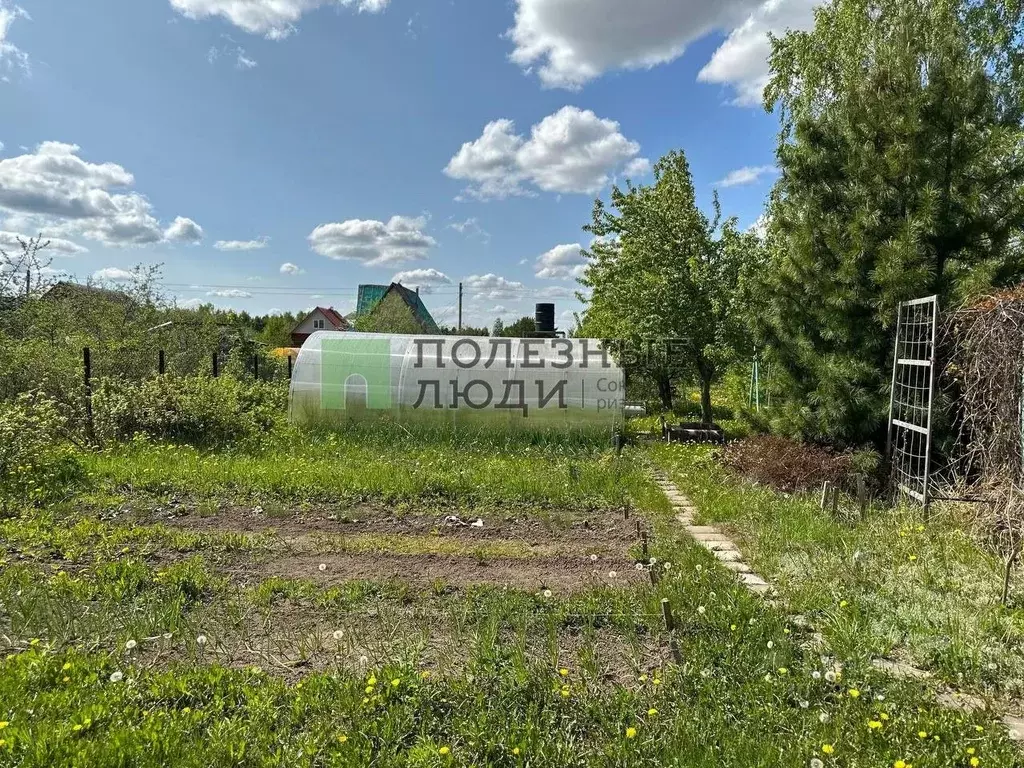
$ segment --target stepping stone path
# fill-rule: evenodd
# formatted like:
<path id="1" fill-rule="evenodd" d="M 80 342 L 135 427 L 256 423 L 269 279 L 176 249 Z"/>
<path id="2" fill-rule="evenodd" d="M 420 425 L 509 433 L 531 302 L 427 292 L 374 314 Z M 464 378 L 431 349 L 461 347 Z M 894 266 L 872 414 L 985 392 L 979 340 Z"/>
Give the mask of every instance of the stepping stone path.
<path id="1" fill-rule="evenodd" d="M 655 480 L 671 503 L 676 514 L 676 519 L 696 542 L 708 549 L 721 565 L 736 574 L 738 580 L 752 592 L 770 599 L 775 596 L 774 588 L 745 562 L 737 545 L 715 526 L 694 525 L 696 509 L 691 502 L 664 473 L 655 470 Z"/>
<path id="2" fill-rule="evenodd" d="M 764 598 L 773 605 L 778 605 L 778 596 L 772 585 L 756 573 L 745 561 L 737 545 L 715 526 L 694 525 L 696 509 L 692 503 L 662 471 L 653 468 L 655 480 L 670 502 L 676 515 L 676 519 L 696 542 L 707 549 L 723 567 L 735 573 L 739 582 L 752 592 Z M 986 708 L 986 702 L 978 697 L 948 688 L 944 688 L 936 693 L 936 700 L 944 707 L 970 712 Z M 891 676 L 905 679 L 928 680 L 932 678 L 931 673 L 908 664 L 886 659 L 874 659 L 871 664 L 877 669 Z M 1003 724 L 1007 727 L 1009 738 L 1024 746 L 1024 718 L 1007 714 L 1002 717 Z M 797 625 L 810 627 L 806 617 L 794 616 L 790 619 Z M 817 634 L 820 644 L 824 644 L 824 638 Z"/>

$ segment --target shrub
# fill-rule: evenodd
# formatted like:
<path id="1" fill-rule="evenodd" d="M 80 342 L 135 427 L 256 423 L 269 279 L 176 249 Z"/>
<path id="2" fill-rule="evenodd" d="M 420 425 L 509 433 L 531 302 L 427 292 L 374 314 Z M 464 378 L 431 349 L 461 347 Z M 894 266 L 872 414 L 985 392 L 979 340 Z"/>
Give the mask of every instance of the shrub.
<path id="1" fill-rule="evenodd" d="M 0 511 L 5 511 L 25 503 L 42 503 L 61 495 L 68 485 L 82 479 L 83 471 L 74 449 L 67 439 L 67 418 L 57 402 L 39 393 L 25 393 L 8 402 L 0 402 Z"/>
<path id="2" fill-rule="evenodd" d="M 761 435 L 747 438 L 729 445 L 725 450 L 725 463 L 735 472 L 750 481 L 786 492 L 804 491 L 819 488 L 824 481 L 847 485 L 854 469 L 854 463 L 851 454 L 837 454 L 826 448 L 778 436 Z"/>
<path id="3" fill-rule="evenodd" d="M 179 376 L 165 375 L 138 382 L 123 382 L 106 379 L 99 382 L 95 390 L 94 405 L 97 437 L 104 441 L 127 439 L 142 434 L 155 439 L 201 446 L 215 446 L 234 443 L 259 436 L 273 428 L 286 415 L 287 391 L 282 385 L 256 381 L 241 381 L 233 377 Z"/>

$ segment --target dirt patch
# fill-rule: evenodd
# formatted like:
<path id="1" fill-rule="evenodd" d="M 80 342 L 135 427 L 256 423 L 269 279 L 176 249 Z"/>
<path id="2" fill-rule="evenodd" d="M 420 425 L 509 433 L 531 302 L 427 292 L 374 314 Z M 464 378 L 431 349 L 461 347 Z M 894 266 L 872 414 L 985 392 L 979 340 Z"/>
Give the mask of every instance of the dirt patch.
<path id="1" fill-rule="evenodd" d="M 621 513 L 610 511 L 593 511 L 585 514 L 556 510 L 491 511 L 474 514 L 459 513 L 397 514 L 390 509 L 369 505 L 354 507 L 325 507 L 308 510 L 234 506 L 226 506 L 206 511 L 191 504 L 131 513 L 132 522 L 158 522 L 195 531 L 253 533 L 273 532 L 286 539 L 318 534 L 341 535 L 385 533 L 389 534 L 432 535 L 470 540 L 519 539 L 533 546 L 568 542 L 575 543 L 582 549 L 589 545 L 617 543 L 627 547 L 636 539 L 635 518 L 626 519 Z M 472 525 L 479 520 L 484 525 Z"/>
<path id="2" fill-rule="evenodd" d="M 550 590 L 555 594 L 563 594 L 599 587 L 629 587 L 638 585 L 648 578 L 646 573 L 636 570 L 634 563 L 626 558 L 553 557 L 549 558 L 481 558 L 437 555 L 390 555 L 374 553 L 322 553 L 294 555 L 226 568 L 231 578 L 245 585 L 254 585 L 270 577 L 311 580 L 321 586 L 329 587 L 353 580 L 387 581 L 396 580 L 420 587 L 441 585 L 459 588 L 479 585 L 494 584 L 531 592 Z"/>

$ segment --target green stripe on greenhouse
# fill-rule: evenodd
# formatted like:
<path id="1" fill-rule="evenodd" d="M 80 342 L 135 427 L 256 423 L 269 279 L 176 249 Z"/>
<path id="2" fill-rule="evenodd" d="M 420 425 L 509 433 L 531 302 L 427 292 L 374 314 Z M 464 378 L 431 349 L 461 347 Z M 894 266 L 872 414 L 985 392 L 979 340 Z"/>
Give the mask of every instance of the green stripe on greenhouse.
<path id="1" fill-rule="evenodd" d="M 321 406 L 323 410 L 345 411 L 363 404 L 366 409 L 386 410 L 391 408 L 391 347 L 389 339 L 345 338 L 329 338 L 322 341 L 321 388 Z"/>

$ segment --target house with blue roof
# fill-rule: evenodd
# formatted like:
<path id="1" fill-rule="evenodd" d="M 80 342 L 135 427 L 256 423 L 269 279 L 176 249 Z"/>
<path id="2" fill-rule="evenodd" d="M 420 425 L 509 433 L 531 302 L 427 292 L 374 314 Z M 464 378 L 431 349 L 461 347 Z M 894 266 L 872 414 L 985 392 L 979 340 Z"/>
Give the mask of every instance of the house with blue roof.
<path id="1" fill-rule="evenodd" d="M 388 285 L 359 285 L 356 312 L 349 318 L 357 331 L 421 335 L 440 335 L 440 329 L 421 299 L 418 292 L 405 287 L 398 283 L 392 283 Z"/>

